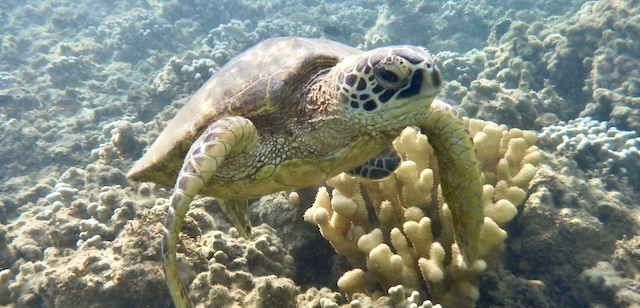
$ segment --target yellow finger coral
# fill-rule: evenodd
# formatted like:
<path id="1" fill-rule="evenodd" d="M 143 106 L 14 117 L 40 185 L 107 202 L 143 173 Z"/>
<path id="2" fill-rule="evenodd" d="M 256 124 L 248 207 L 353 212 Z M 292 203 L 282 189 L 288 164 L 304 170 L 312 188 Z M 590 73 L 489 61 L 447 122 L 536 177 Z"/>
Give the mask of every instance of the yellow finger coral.
<path id="1" fill-rule="evenodd" d="M 326 182 L 333 189 L 331 193 L 324 187 L 319 189 L 314 204 L 305 214 L 305 220 L 317 225 L 323 235 L 340 255 L 344 255 L 356 269 L 347 272 L 338 280 L 338 286 L 351 299 L 358 293 L 375 294 L 365 288 L 365 275 L 372 275 L 385 290 L 400 284 L 409 293 L 416 291 L 444 307 L 472 307 L 479 296 L 475 278 L 492 262 L 496 260 L 503 248 L 507 233 L 498 226 L 509 222 L 517 213 L 517 207 L 525 201 L 528 185 L 535 174 L 541 158 L 535 146 L 536 136 L 531 132 L 508 128 L 494 123 L 472 119 L 465 122 L 477 148 L 477 154 L 482 167 L 484 223 L 480 231 L 478 257 L 472 264 L 466 264 L 456 243 L 451 211 L 443 199 L 436 157 L 427 137 L 413 128 L 406 128 L 392 145 L 404 161 L 390 177 L 376 182 L 341 174 Z M 370 222 L 368 210 L 373 210 L 377 219 Z M 421 288 L 425 283 L 428 289 Z"/>

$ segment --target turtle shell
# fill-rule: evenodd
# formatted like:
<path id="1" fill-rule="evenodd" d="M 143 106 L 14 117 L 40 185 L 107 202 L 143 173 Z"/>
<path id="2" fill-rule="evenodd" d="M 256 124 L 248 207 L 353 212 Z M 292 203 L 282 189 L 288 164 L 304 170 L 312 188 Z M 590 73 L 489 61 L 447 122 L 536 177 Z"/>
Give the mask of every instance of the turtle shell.
<path id="1" fill-rule="evenodd" d="M 209 125 L 219 119 L 230 116 L 260 117 L 279 112 L 279 117 L 293 117 L 297 115 L 291 105 L 303 105 L 302 94 L 309 78 L 314 78 L 309 72 L 317 72 L 321 69 L 334 66 L 346 56 L 362 53 L 360 50 L 332 41 L 321 39 L 289 38 L 272 38 L 264 41 L 245 51 L 228 62 L 200 88 L 168 124 L 143 157 L 137 161 L 127 175 L 130 180 L 154 182 L 168 186 L 173 186 L 185 156 L 192 144 Z"/>

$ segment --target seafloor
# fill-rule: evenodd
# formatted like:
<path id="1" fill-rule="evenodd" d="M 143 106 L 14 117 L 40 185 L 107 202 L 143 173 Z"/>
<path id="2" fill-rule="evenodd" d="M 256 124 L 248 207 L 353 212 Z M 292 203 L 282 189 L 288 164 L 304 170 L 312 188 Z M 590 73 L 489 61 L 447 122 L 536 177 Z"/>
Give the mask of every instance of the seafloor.
<path id="1" fill-rule="evenodd" d="M 464 109 L 467 116 L 536 131 L 544 160 L 515 219 L 503 227 L 509 233 L 504 253 L 480 277 L 478 307 L 626 307 L 640 305 L 640 210 L 640 0 L 573 1 L 569 0 L 447 1 L 406 0 L 294 1 L 203 0 L 175 1 L 67 1 L 3 0 L 0 4 L 0 272 L 0 305 L 12 307 L 171 307 L 158 252 L 169 189 L 150 184 L 131 184 L 124 176 L 188 96 L 234 55 L 266 38 L 278 36 L 324 37 L 365 49 L 392 44 L 424 45 L 435 54 L 447 83 L 439 98 Z M 213 306 L 320 307 L 322 295 L 343 306 L 348 301 L 337 292 L 336 281 L 346 268 L 344 261 L 321 236 L 316 227 L 302 220 L 303 208 L 291 207 L 280 193 L 255 202 L 251 208 L 257 241 L 239 240 L 210 198 L 198 198 L 183 229 L 190 247 L 202 246 L 201 251 L 181 251 L 181 265 L 191 278 L 201 271 L 212 271 L 211 286 L 192 285 L 198 298 Z M 224 268 L 207 265 L 214 252 L 207 244 L 241 260 Z M 314 188 L 300 191 L 302 205 L 311 205 Z M 201 291 L 219 288 L 229 292 Z"/>

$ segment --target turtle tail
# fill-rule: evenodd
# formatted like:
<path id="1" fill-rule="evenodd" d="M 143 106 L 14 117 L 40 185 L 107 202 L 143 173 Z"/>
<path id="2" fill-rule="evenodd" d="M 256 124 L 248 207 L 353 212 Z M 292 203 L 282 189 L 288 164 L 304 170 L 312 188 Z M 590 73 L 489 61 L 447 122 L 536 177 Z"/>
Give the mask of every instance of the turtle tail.
<path id="1" fill-rule="evenodd" d="M 190 204 L 194 197 L 207 183 L 224 160 L 229 155 L 247 151 L 256 145 L 257 135 L 255 127 L 250 120 L 240 117 L 227 117 L 212 123 L 193 144 L 186 156 L 175 185 L 174 191 L 171 197 L 163 232 L 162 250 L 164 270 L 168 287 L 174 303 L 177 308 L 188 308 L 193 307 L 186 284 L 180 279 L 177 268 L 176 255 L 179 233 Z"/>
<path id="2" fill-rule="evenodd" d="M 439 100 L 434 100 L 426 116 L 420 123 L 420 127 L 427 135 L 437 157 L 440 180 L 443 195 L 452 215 L 455 240 L 466 263 L 471 266 L 477 257 L 479 246 L 479 236 L 484 220 L 482 197 L 483 190 L 480 166 L 472 138 L 464 123 L 453 107 Z"/>

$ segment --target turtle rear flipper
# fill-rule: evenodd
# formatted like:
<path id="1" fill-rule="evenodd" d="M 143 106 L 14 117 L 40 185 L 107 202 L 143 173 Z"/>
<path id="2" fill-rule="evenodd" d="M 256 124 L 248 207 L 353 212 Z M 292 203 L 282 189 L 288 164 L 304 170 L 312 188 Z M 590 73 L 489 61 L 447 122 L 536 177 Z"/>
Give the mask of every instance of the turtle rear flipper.
<path id="1" fill-rule="evenodd" d="M 236 229 L 243 238 L 247 239 L 251 239 L 251 224 L 250 219 L 248 215 L 248 200 L 238 200 L 220 199 L 216 199 L 223 212 L 231 222 Z"/>
<path id="2" fill-rule="evenodd" d="M 179 308 L 186 307 L 193 307 L 187 287 L 179 276 L 176 264 L 176 253 L 180 230 L 193 197 L 204 187 L 227 157 L 234 154 L 247 152 L 257 145 L 257 132 L 252 122 L 246 118 L 234 116 L 221 119 L 211 124 L 193 144 L 186 156 L 176 182 L 165 222 L 162 246 L 163 263 L 168 286 L 175 305 Z"/>
<path id="3" fill-rule="evenodd" d="M 397 152 L 394 151 L 391 147 L 387 147 L 382 151 L 368 161 L 361 165 L 347 172 L 352 175 L 357 176 L 371 180 L 380 180 L 389 176 L 392 172 L 396 170 L 402 161 L 402 159 Z"/>

